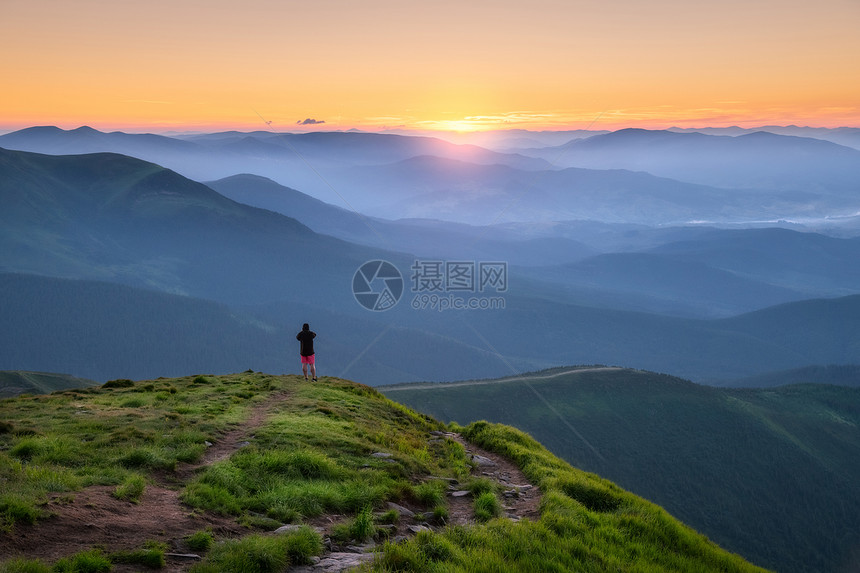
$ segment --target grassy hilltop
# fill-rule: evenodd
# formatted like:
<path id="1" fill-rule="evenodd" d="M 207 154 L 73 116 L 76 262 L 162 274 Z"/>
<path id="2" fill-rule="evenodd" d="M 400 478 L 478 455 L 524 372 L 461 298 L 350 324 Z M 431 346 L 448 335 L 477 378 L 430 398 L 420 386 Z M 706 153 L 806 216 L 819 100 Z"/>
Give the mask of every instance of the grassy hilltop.
<path id="1" fill-rule="evenodd" d="M 299 377 L 249 373 L 141 381 L 115 380 L 98 387 L 0 400 L 0 571 L 134 571 L 143 566 L 196 572 L 283 571 L 323 559 L 346 546 L 365 543 L 376 551 L 358 566 L 364 571 L 517 571 L 726 572 L 763 571 L 717 546 L 654 505 L 597 476 L 569 466 L 525 434 L 511 427 L 483 422 L 450 427 L 389 400 L 372 388 L 330 377 L 312 385 Z M 477 467 L 489 458 L 472 457 L 473 450 L 495 458 L 536 488 L 494 481 Z M 539 491 L 537 511 L 529 518 L 507 517 L 519 491 Z M 192 561 L 175 555 L 189 553 L 203 557 Z M 123 522 L 128 515 L 138 516 L 131 525 Z"/>

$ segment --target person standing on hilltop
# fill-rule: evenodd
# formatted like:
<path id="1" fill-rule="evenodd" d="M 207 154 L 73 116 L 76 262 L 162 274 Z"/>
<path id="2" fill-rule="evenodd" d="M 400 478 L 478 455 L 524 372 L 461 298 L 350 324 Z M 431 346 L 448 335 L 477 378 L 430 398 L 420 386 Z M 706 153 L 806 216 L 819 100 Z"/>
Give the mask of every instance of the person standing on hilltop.
<path id="1" fill-rule="evenodd" d="M 316 333 L 310 330 L 308 323 L 304 323 L 301 331 L 296 335 L 296 339 L 300 341 L 300 352 L 303 374 L 305 379 L 308 380 L 308 365 L 310 365 L 312 380 L 317 381 L 315 365 L 315 355 L 313 343 Z"/>

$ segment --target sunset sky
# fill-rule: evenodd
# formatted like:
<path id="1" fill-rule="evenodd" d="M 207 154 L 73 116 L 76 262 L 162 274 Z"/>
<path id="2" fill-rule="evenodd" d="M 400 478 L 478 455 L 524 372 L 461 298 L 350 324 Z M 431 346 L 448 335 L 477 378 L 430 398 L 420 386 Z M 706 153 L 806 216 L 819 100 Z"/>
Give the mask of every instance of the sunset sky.
<path id="1" fill-rule="evenodd" d="M 275 130 L 338 129 L 594 129 L 767 125 L 860 126 L 860 0 L 730 0 L 482 1 L 398 1 L 168 0 L 0 0 L 0 131 L 50 124 L 69 129 L 86 124 L 103 130 L 152 131 L 234 129 L 265 129 L 267 120 Z"/>

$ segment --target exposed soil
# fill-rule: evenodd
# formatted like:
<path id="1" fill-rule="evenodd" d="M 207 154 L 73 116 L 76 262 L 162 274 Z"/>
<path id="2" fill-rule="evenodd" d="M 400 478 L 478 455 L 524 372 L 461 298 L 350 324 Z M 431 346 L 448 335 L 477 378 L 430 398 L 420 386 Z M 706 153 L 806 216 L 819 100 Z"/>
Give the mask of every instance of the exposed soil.
<path id="1" fill-rule="evenodd" d="M 101 547 L 111 551 L 140 549 L 145 542 L 153 540 L 167 543 L 173 552 L 183 553 L 188 551 L 180 545 L 182 538 L 194 532 L 210 527 L 217 536 L 239 535 L 243 530 L 233 519 L 218 516 L 192 514 L 191 509 L 180 502 L 177 490 L 149 485 L 138 504 L 117 499 L 112 495 L 114 486 L 93 486 L 68 496 L 56 496 L 47 509 L 55 515 L 32 526 L 16 525 L 13 535 L 0 535 L 0 555 L 7 557 L 18 556 L 52 561 L 67 555 L 95 547 Z M 124 571 L 118 565 L 113 571 Z M 170 568 L 166 570 L 182 570 Z"/>
<path id="2" fill-rule="evenodd" d="M 228 457 L 253 437 L 253 432 L 262 425 L 274 407 L 288 397 L 287 393 L 280 393 L 265 403 L 255 406 L 243 424 L 222 434 L 207 450 L 199 464 L 179 464 L 175 472 L 163 472 L 155 476 L 157 483 L 148 485 L 138 504 L 114 498 L 112 486 L 93 486 L 77 492 L 55 495 L 45 509 L 53 515 L 30 526 L 17 524 L 12 535 L 0 532 L 0 557 L 40 558 L 49 561 L 94 547 L 100 547 L 108 551 L 140 549 L 146 541 L 166 542 L 172 553 L 189 553 L 182 541 L 187 535 L 209 527 L 217 537 L 237 536 L 248 532 L 231 518 L 195 512 L 179 500 L 179 492 L 183 484 L 205 466 Z M 185 571 L 193 562 L 186 558 L 170 558 L 165 571 Z M 116 565 L 113 572 L 135 571 L 141 568 Z"/>
<path id="3" fill-rule="evenodd" d="M 517 466 L 507 459 L 497 454 L 488 451 L 467 442 L 459 434 L 445 434 L 463 445 L 467 453 L 473 456 L 479 456 L 490 460 L 495 465 L 476 465 L 472 473 L 479 476 L 486 477 L 500 484 L 505 493 L 502 501 L 506 516 L 512 519 L 538 519 L 540 514 L 539 508 L 541 499 L 540 490 L 531 483 Z M 475 522 L 472 516 L 472 501 L 470 496 L 450 497 L 450 504 L 449 508 L 452 524 Z"/>
<path id="4" fill-rule="evenodd" d="M 159 541 L 167 544 L 171 553 L 180 554 L 192 553 L 184 546 L 183 537 L 209 527 L 218 538 L 241 536 L 249 532 L 233 519 L 194 511 L 179 500 L 179 492 L 183 484 L 208 465 L 227 458 L 253 438 L 253 432 L 265 422 L 270 412 L 289 395 L 283 393 L 255 408 L 244 424 L 223 434 L 207 451 L 200 463 L 179 465 L 175 472 L 156 475 L 156 484 L 149 484 L 138 504 L 114 498 L 112 486 L 95 486 L 73 493 L 55 495 L 45 509 L 53 515 L 31 526 L 17 524 L 12 534 L 0 533 L 0 556 L 5 559 L 11 557 L 39 558 L 50 561 L 96 546 L 108 551 L 140 549 L 147 541 Z M 477 463 L 472 475 L 487 477 L 499 483 L 506 492 L 502 500 L 506 516 L 512 519 L 536 519 L 539 515 L 540 491 L 530 484 L 519 468 L 505 458 L 465 442 L 460 435 L 448 433 L 433 439 L 452 439 L 461 443 Z M 471 496 L 460 491 L 464 484 L 451 483 L 449 487 L 449 524 L 475 523 Z M 420 508 L 403 506 L 417 514 L 414 518 L 402 513 L 400 522 L 391 532 L 391 539 L 409 538 L 422 528 L 440 529 L 444 524 L 430 524 L 423 519 Z M 326 535 L 335 524 L 346 520 L 348 516 L 324 515 L 308 523 Z M 187 571 L 197 560 L 170 554 L 165 571 Z M 328 543 L 328 551 L 363 551 L 370 547 L 335 547 Z M 112 571 L 123 573 L 141 570 L 139 566 L 116 565 Z M 311 566 L 300 569 L 308 571 L 324 570 Z"/>

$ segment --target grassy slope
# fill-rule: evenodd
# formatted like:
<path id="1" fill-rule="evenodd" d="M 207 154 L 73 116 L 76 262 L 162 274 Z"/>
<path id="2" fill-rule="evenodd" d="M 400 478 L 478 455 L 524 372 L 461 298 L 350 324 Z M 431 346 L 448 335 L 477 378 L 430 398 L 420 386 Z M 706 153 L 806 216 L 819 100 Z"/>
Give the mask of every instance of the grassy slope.
<path id="1" fill-rule="evenodd" d="M 510 424 L 529 432 L 560 457 L 581 468 L 598 473 L 663 506 L 722 545 L 758 563 L 783 571 L 836 571 L 850 560 L 860 526 L 860 493 L 856 486 L 860 477 L 860 390 L 833 386 L 797 386 L 763 390 L 730 390 L 701 386 L 670 376 L 624 369 L 615 369 L 489 384 L 383 388 L 391 398 L 439 418 L 464 423 L 480 419 Z"/>
<path id="2" fill-rule="evenodd" d="M 860 365 L 854 364 L 815 365 L 796 369 L 774 372 L 724 382 L 717 385 L 740 388 L 760 388 L 780 386 L 788 384 L 830 384 L 844 386 L 860 387 Z"/>
<path id="3" fill-rule="evenodd" d="M 322 514 L 356 515 L 347 533 L 355 530 L 367 507 L 379 508 L 385 500 L 423 499 L 427 488 L 418 483 L 420 476 L 449 476 L 462 479 L 467 470 L 463 447 L 448 440 L 431 441 L 430 431 L 442 428 L 440 423 L 392 402 L 371 388 L 335 378 L 311 385 L 296 376 L 270 376 L 251 372 L 226 376 L 202 376 L 129 383 L 0 401 L 0 480 L 5 484 L 0 497 L 0 512 L 5 536 L 14 535 L 21 522 L 39 522 L 54 508 L 45 502 L 53 492 L 73 493 L 94 483 L 117 485 L 117 495 L 134 495 L 135 488 L 171 475 L 181 463 L 201 460 L 208 440 L 217 441 L 219 433 L 241 424 L 254 406 L 280 400 L 248 445 L 180 485 L 183 499 L 199 511 L 211 511 L 234 517 L 249 526 L 249 535 L 240 540 L 218 540 L 196 571 L 276 571 L 322 551 L 319 537 L 305 528 L 281 541 L 252 531 L 290 521 L 302 523 Z M 665 511 L 596 476 L 570 467 L 522 432 L 502 426 L 478 422 L 462 430 L 471 441 L 511 457 L 544 492 L 540 519 L 534 522 L 493 519 L 484 525 L 460 526 L 420 534 L 407 543 L 383 545 L 373 571 L 691 571 L 760 571 L 672 518 Z M 0 563 L 0 571 L 24 571 L 20 561 Z M 378 450 L 393 455 L 389 460 L 369 456 Z"/>
<path id="4" fill-rule="evenodd" d="M 0 371 L 0 397 L 7 397 L 25 393 L 32 394 L 43 394 L 61 390 L 87 387 L 97 385 L 96 381 L 80 378 L 65 374 L 23 371 Z"/>

